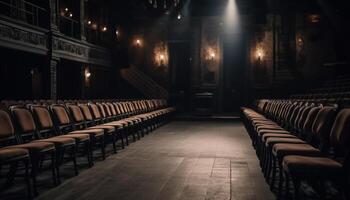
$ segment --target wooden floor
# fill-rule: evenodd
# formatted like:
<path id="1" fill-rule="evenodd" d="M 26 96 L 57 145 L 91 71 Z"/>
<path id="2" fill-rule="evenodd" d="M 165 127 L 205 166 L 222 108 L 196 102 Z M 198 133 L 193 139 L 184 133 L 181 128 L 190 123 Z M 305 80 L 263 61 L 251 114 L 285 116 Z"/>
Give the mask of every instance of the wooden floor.
<path id="1" fill-rule="evenodd" d="M 132 144 L 116 155 L 111 155 L 104 161 L 97 162 L 93 168 L 85 170 L 77 176 L 66 181 L 59 186 L 44 193 L 37 199 L 44 200 L 89 199 L 94 200 L 99 199 L 138 200 L 145 199 L 150 200 L 157 199 L 162 200 L 195 199 L 253 200 L 257 199 L 266 200 L 274 198 L 263 178 L 254 151 L 251 146 L 250 141 L 243 126 L 240 122 L 185 122 L 177 121 L 164 126 L 138 141 Z"/>

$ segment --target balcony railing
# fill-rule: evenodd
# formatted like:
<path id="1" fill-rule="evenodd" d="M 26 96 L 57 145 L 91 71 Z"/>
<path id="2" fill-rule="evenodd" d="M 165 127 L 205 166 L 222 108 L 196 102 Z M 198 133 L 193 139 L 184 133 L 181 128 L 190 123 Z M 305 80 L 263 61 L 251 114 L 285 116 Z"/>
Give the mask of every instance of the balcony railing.
<path id="1" fill-rule="evenodd" d="M 80 39 L 80 25 L 79 21 L 73 19 L 69 17 L 64 16 L 60 16 L 60 32 L 70 37 L 71 37 L 75 38 Z"/>
<path id="2" fill-rule="evenodd" d="M 44 28 L 48 28 L 49 22 L 49 14 L 47 10 L 46 9 L 32 3 L 23 0 L 17 1 L 15 2 L 17 3 L 12 3 L 13 1 L 0 0 L 0 15 L 3 15 L 9 17 L 13 19 L 19 20 L 32 25 Z"/>

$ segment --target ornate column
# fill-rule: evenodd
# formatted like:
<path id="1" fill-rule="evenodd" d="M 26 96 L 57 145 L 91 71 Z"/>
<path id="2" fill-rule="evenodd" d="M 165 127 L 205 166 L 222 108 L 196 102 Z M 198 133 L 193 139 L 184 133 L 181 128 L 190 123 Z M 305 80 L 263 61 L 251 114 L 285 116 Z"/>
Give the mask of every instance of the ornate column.
<path id="1" fill-rule="evenodd" d="M 85 18 L 85 0 L 80 0 L 80 28 L 81 40 L 85 41 L 86 39 Z"/>
<path id="2" fill-rule="evenodd" d="M 59 4 L 58 0 L 49 0 L 50 10 L 50 25 L 51 31 L 58 31 L 59 23 Z"/>
<path id="3" fill-rule="evenodd" d="M 59 34 L 59 1 L 57 0 L 49 0 L 50 12 L 50 29 L 48 45 L 49 45 L 49 55 L 48 53 L 49 60 L 50 86 L 50 98 L 53 100 L 57 100 L 57 68 L 60 60 L 61 59 L 53 55 L 53 44 L 55 35 Z"/>
<path id="4" fill-rule="evenodd" d="M 57 100 L 57 69 L 59 61 L 59 58 L 53 58 L 53 56 L 50 60 L 50 98 L 53 100 Z"/>

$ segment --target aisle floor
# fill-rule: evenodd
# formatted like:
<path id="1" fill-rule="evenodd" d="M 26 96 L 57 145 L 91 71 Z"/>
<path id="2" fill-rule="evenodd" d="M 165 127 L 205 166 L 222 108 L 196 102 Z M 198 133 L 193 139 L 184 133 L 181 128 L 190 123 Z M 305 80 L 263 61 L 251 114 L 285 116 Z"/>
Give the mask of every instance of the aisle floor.
<path id="1" fill-rule="evenodd" d="M 250 140 L 242 123 L 238 122 L 203 122 L 177 121 L 165 125 L 136 142 L 131 144 L 125 149 L 118 152 L 118 154 L 109 156 L 106 160 L 97 162 L 93 168 L 82 171 L 79 175 L 64 182 L 59 186 L 42 194 L 38 199 L 45 200 L 65 200 L 76 199 L 93 200 L 100 199 L 137 200 L 183 200 L 187 199 L 196 200 L 264 200 L 275 199 L 263 177 L 254 150 L 251 145 Z"/>

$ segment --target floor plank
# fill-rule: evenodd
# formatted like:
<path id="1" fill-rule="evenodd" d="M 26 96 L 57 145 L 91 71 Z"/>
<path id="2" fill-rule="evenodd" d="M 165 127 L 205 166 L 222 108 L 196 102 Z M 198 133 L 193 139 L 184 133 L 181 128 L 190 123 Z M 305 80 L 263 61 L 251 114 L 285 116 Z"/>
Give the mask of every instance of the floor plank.
<path id="1" fill-rule="evenodd" d="M 142 199 L 149 200 L 183 200 L 188 199 L 197 200 L 247 200 L 274 199 L 273 195 L 269 190 L 262 176 L 255 153 L 251 146 L 249 138 L 241 122 L 203 122 L 177 121 L 166 125 L 127 147 L 116 155 L 109 156 L 105 161 L 97 162 L 93 168 L 85 170 L 77 176 L 66 181 L 58 187 L 52 189 L 42 195 L 37 199 L 44 200 L 99 199 L 138 200 Z"/>

